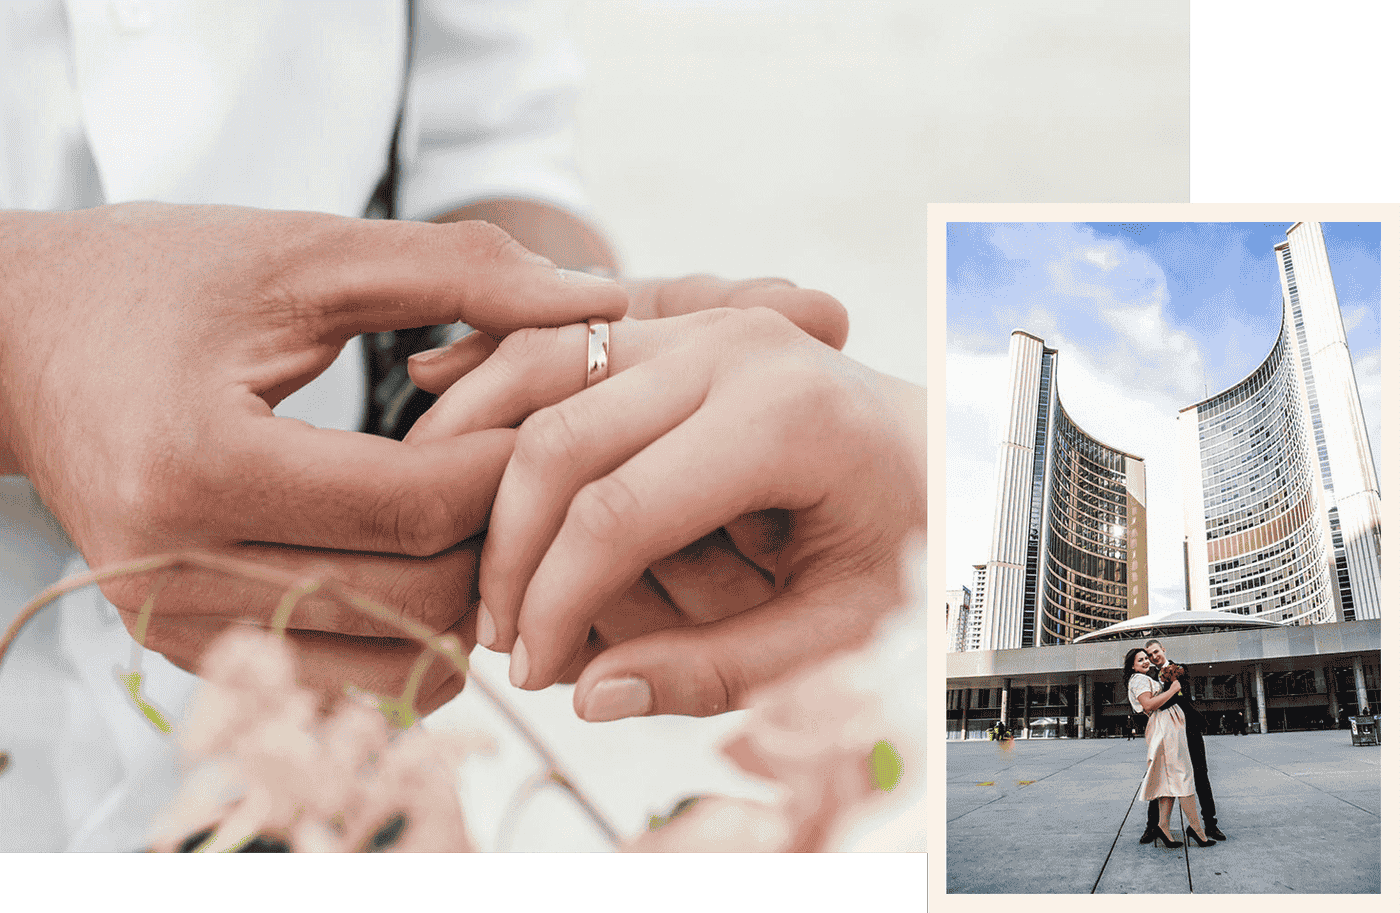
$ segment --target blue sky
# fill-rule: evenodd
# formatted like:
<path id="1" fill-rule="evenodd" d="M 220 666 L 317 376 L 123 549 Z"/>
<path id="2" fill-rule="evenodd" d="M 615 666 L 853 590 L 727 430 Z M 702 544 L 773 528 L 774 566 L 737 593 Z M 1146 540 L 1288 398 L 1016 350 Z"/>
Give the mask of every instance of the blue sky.
<path id="1" fill-rule="evenodd" d="M 1179 410 L 1242 379 L 1265 359 L 1279 333 L 1283 298 L 1272 245 L 1284 240 L 1289 223 L 1079 223 L 1013 224 L 949 224 L 947 311 L 948 585 L 971 584 L 971 563 L 986 560 L 996 446 L 1004 420 L 1007 349 L 1011 330 L 1024 328 L 1060 350 L 1061 399 L 1068 413 L 1091 434 L 1147 459 L 1150 591 L 1152 612 L 1184 608 L 1180 552 L 1182 527 L 1175 416 Z M 1380 225 L 1376 223 L 1324 223 L 1323 230 L 1375 458 L 1380 464 Z"/>
<path id="2" fill-rule="evenodd" d="M 1165 322 L 1190 334 L 1204 354 L 1202 380 L 1213 392 L 1235 383 L 1259 364 L 1271 348 L 1279 330 L 1281 293 L 1273 246 L 1284 239 L 1289 223 L 1085 223 L 1073 226 L 1091 238 L 1121 248 L 1112 252 L 1124 274 L 1114 288 L 1121 302 L 1140 301 L 1160 294 Z M 968 224 L 951 227 L 948 249 L 948 337 L 1005 347 L 1005 338 L 1014 327 L 986 312 L 989 297 L 1013 317 L 1024 307 L 1020 299 L 1044 287 L 1046 264 L 1055 254 L 1060 226 Z M 1353 357 L 1379 349 L 1380 223 L 1324 223 L 1324 234 Z M 1063 310 L 1058 328 L 1078 340 L 1111 343 L 1119 332 L 1086 297 L 1083 307 Z M 1123 270 L 1124 260 L 1136 256 L 1142 260 L 1137 269 Z M 1012 242 L 1007 235 L 1013 232 L 1023 235 Z"/>
<path id="3" fill-rule="evenodd" d="M 1187 328 L 1207 351 L 1206 380 L 1212 392 L 1231 386 L 1258 365 L 1270 350 L 1279 330 L 1281 289 L 1273 245 L 1284 240 L 1290 223 L 1159 223 L 1115 224 L 1087 223 L 1094 232 L 1138 247 L 1161 267 L 1166 288 L 1166 311 L 1177 323 Z M 1354 353 L 1379 349 L 1380 223 L 1324 223 L 1323 227 L 1339 301 L 1347 324 L 1349 345 Z"/>

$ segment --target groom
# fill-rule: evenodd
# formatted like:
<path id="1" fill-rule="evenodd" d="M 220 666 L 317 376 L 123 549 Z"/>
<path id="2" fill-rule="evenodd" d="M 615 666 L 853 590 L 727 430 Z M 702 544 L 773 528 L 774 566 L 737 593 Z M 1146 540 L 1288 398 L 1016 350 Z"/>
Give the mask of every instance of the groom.
<path id="1" fill-rule="evenodd" d="M 1187 682 L 1183 680 L 1183 688 L 1161 707 L 1165 708 L 1177 703 L 1182 709 L 1186 719 L 1187 744 L 1193 771 L 1201 818 L 1206 838 L 1222 841 L 1227 839 L 1217 826 L 1216 809 L 1208 773 L 1203 737 L 1205 729 L 1205 718 L 1193 705 L 1187 693 Z M 1152 665 L 1151 675 L 1155 680 L 1168 660 L 1159 641 L 1151 639 L 1144 648 Z M 1148 822 L 1140 843 L 1152 842 L 1158 821 L 1158 801 L 1154 800 L 1148 803 Z"/>

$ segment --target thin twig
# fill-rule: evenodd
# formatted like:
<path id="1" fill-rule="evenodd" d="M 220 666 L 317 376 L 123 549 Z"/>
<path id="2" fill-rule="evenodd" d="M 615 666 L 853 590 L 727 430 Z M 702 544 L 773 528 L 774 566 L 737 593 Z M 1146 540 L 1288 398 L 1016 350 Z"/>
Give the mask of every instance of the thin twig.
<path id="1" fill-rule="evenodd" d="M 563 772 L 563 768 L 549 749 L 536 737 L 531 729 L 483 679 L 473 673 L 467 673 L 470 679 L 531 747 L 547 768 L 545 775 L 556 782 L 572 796 L 615 849 L 622 841 L 616 831 L 601 813 Z"/>
<path id="2" fill-rule="evenodd" d="M 161 555 L 154 557 L 92 571 L 57 582 L 38 594 L 25 605 L 0 638 L 0 669 L 9 649 L 25 625 L 52 601 L 69 592 L 100 582 L 122 576 L 151 571 L 180 564 L 182 555 Z"/>
<path id="3" fill-rule="evenodd" d="M 506 812 L 497 829 L 496 840 L 496 851 L 503 851 L 508 837 L 512 836 L 519 819 L 523 816 L 523 809 L 532 795 L 547 786 L 550 781 L 546 774 L 540 773 L 521 783 L 512 794 L 506 805 Z"/>
<path id="4" fill-rule="evenodd" d="M 289 588 L 285 591 L 272 619 L 271 628 L 272 632 L 279 637 L 284 637 L 293 612 L 302 599 L 315 593 L 321 589 L 324 584 L 323 580 L 319 578 L 309 578 Z"/>
<path id="5" fill-rule="evenodd" d="M 199 552 L 184 552 L 157 555 L 93 570 L 56 582 L 27 602 L 0 638 L 0 667 L 23 627 L 45 607 L 65 594 L 112 579 L 164 569 L 173 570 L 187 566 L 229 574 L 280 588 L 285 592 L 273 619 L 274 629 L 286 626 L 299 599 L 316 592 L 328 594 L 367 616 L 395 628 L 425 646 L 425 654 L 436 653 L 457 668 L 481 692 L 531 748 L 547 769 L 542 776 L 563 788 L 585 812 L 615 849 L 621 842 L 616 831 L 596 807 L 565 774 L 556 757 L 492 687 L 473 672 L 458 640 L 445 636 L 329 579 L 300 577 L 251 562 Z M 155 583 L 139 615 L 137 630 L 143 642 L 156 595 L 169 577 L 169 572 Z M 412 701 L 428 664 L 420 657 L 403 696 Z"/>

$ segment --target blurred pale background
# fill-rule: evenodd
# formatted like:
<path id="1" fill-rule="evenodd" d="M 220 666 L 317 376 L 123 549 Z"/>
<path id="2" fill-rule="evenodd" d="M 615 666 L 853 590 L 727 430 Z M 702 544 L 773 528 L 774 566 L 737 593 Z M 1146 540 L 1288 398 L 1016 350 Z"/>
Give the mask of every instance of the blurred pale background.
<path id="1" fill-rule="evenodd" d="M 573 26 L 589 72 L 578 113 L 582 167 L 600 217 L 633 274 L 658 276 L 705 270 L 734 278 L 776 274 L 835 295 L 852 313 L 848 354 L 873 367 L 919 383 L 926 382 L 925 312 L 926 204 L 930 202 L 1186 202 L 1188 191 L 1188 3 L 1180 0 L 1152 4 L 1025 0 L 979 3 L 930 0 L 654 0 L 626 3 L 588 0 L 575 4 Z"/>
<path id="2" fill-rule="evenodd" d="M 617 246 L 627 273 L 642 276 L 707 272 L 731 278 L 774 275 L 834 294 L 850 311 L 849 356 L 915 383 L 927 384 L 926 227 L 928 202 L 1185 201 L 1187 192 L 1187 5 L 1184 0 L 1155 4 L 1004 2 L 729 0 L 586 0 L 575 4 L 571 24 L 588 72 L 578 113 L 580 162 L 599 222 Z M 506 685 L 506 657 L 478 650 L 472 660 L 559 752 L 569 770 L 622 830 L 634 832 L 682 796 L 707 790 L 762 797 L 765 786 L 731 771 L 710 748 L 738 723 L 737 715 L 705 720 L 672 717 L 587 725 L 574 718 L 568 687 L 524 694 Z M 466 795 L 486 843 L 509 798 L 499 784 L 524 781 L 531 775 L 524 747 L 504 739 L 500 757 L 468 763 Z M 561 801 L 541 798 L 529 805 L 510 846 L 558 849 L 593 846 L 586 827 L 559 827 L 575 818 Z M 470 692 L 435 716 L 444 725 L 497 719 Z"/>

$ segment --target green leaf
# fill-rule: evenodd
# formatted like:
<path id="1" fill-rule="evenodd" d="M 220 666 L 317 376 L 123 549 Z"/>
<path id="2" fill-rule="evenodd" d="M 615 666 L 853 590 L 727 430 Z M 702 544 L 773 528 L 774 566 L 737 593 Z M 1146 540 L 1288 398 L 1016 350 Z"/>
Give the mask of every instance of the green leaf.
<path id="1" fill-rule="evenodd" d="M 867 759 L 872 787 L 888 792 L 893 790 L 898 783 L 903 773 L 903 762 L 890 742 L 885 739 L 876 743 Z"/>
<path id="2" fill-rule="evenodd" d="M 379 703 L 379 709 L 390 724 L 401 729 L 409 729 L 419 718 L 410 702 L 399 699 L 390 700 L 385 699 Z"/>
<path id="3" fill-rule="evenodd" d="M 363 852 L 384 852 L 397 843 L 404 833 L 408 820 L 406 814 L 399 812 L 387 820 L 367 841 Z"/>
<path id="4" fill-rule="evenodd" d="M 141 673 L 137 671 L 118 675 L 135 705 L 154 727 L 163 733 L 170 734 L 174 729 L 162 713 L 153 705 L 144 699 L 140 692 L 143 678 Z"/>
<path id="5" fill-rule="evenodd" d="M 684 798 L 676 803 L 669 813 L 664 815 L 651 815 L 647 830 L 656 830 L 666 825 L 687 811 L 705 796 L 696 795 Z"/>

